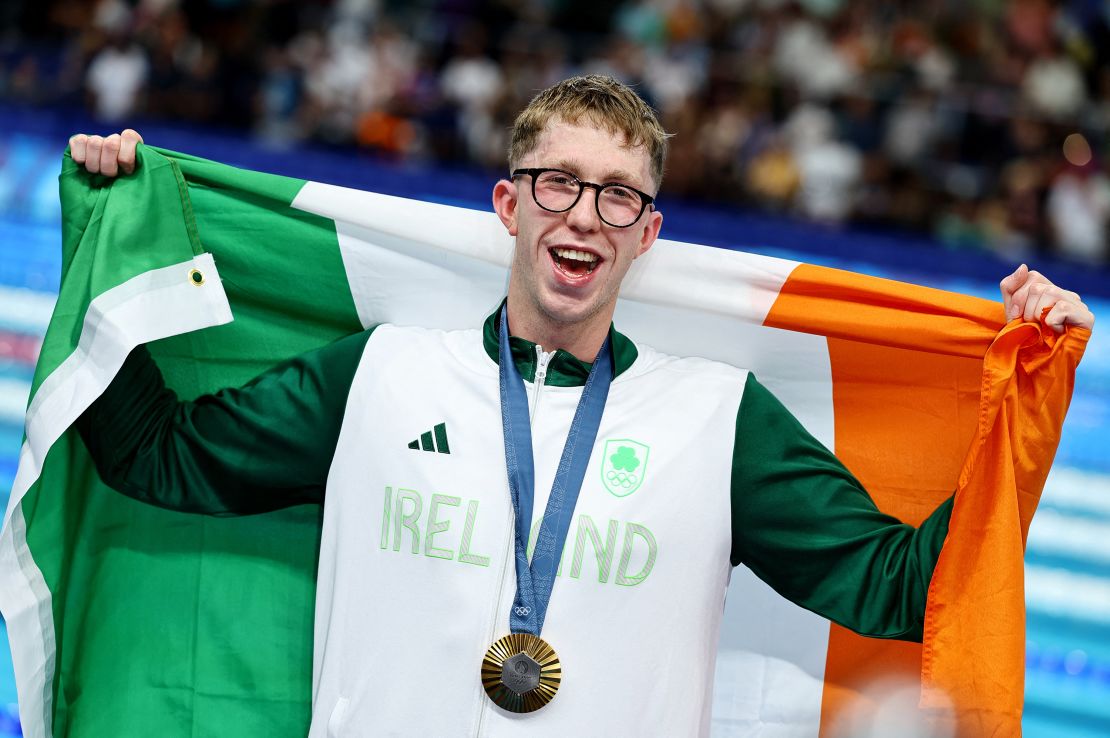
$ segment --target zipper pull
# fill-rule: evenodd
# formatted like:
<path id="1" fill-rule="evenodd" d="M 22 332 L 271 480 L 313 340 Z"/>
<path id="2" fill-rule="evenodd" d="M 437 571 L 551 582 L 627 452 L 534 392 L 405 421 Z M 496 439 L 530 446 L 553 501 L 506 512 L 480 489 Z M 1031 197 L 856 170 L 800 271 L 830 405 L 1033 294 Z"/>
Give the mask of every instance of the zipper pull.
<path id="1" fill-rule="evenodd" d="M 546 375 L 547 366 L 551 358 L 552 354 L 543 351 L 542 346 L 536 345 L 537 360 L 533 386 L 533 391 L 530 414 L 530 422 L 534 424 L 538 406 L 539 399 Z"/>
<path id="2" fill-rule="evenodd" d="M 543 351 L 542 346 L 536 345 L 537 357 L 537 361 L 534 380 L 534 385 L 542 385 L 546 377 L 546 370 L 552 354 Z"/>

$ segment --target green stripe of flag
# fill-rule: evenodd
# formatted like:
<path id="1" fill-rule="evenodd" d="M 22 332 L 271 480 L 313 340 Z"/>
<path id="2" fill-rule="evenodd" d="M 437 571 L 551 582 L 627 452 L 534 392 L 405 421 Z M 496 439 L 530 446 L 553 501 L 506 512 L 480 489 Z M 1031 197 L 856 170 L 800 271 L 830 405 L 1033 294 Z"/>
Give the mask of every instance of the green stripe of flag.
<path id="1" fill-rule="evenodd" d="M 132 501 L 102 486 L 76 433 L 68 430 L 51 450 L 22 505 L 29 547 L 50 591 L 56 645 L 52 734 L 72 737 L 229 735 L 244 737 L 303 736 L 307 731 L 311 685 L 311 635 L 320 508 L 300 507 L 258 516 L 220 519 L 170 512 Z M 141 272 L 184 261 L 203 251 L 213 254 L 236 320 L 230 324 L 164 340 L 150 345 L 171 386 L 184 398 L 244 382 L 273 364 L 360 329 L 338 247 L 334 222 L 288 207 L 303 182 L 239 169 L 141 146 L 137 174 L 110 182 L 89 175 L 66 155 L 61 180 L 63 207 L 63 273 L 58 305 L 43 344 L 34 390 L 72 353 L 90 300 Z"/>

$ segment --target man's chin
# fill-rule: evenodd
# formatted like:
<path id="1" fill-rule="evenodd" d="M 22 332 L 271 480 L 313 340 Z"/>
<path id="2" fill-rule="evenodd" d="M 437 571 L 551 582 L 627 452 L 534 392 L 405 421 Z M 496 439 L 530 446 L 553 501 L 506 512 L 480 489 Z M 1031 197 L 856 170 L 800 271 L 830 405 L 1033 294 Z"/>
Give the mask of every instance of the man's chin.
<path id="1" fill-rule="evenodd" d="M 553 322 L 562 326 L 571 326 L 589 321 L 601 312 L 602 305 L 595 295 L 584 296 L 578 295 L 555 294 L 546 296 L 542 301 L 541 307 L 546 317 Z"/>

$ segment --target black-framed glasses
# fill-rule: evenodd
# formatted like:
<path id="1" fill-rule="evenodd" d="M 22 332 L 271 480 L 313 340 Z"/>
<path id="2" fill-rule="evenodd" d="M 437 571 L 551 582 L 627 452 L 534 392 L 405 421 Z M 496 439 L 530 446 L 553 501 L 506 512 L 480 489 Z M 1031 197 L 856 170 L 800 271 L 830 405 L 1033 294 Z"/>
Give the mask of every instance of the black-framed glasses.
<path id="1" fill-rule="evenodd" d="M 653 197 L 630 186 L 618 183 L 597 184 L 581 180 L 569 172 L 552 168 L 522 168 L 512 171 L 512 178 L 527 175 L 532 178 L 532 192 L 534 200 L 541 208 L 555 213 L 568 211 L 577 204 L 585 188 L 593 188 L 596 192 L 595 207 L 600 219 L 609 226 L 625 229 L 635 224 L 646 210 L 654 201 Z"/>

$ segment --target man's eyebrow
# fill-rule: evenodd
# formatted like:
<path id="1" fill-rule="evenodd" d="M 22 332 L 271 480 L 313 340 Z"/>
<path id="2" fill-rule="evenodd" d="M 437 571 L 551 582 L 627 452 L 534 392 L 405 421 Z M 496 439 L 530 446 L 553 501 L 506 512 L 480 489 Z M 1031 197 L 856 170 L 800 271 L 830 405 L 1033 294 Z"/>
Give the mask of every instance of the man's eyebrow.
<path id="1" fill-rule="evenodd" d="M 606 173 L 599 183 L 620 183 L 635 186 L 633 183 L 637 181 L 634 175 L 624 170 L 616 169 Z M 564 159 L 557 162 L 555 167 L 573 174 L 576 176 L 580 176 L 581 169 L 580 165 L 573 161 Z"/>

